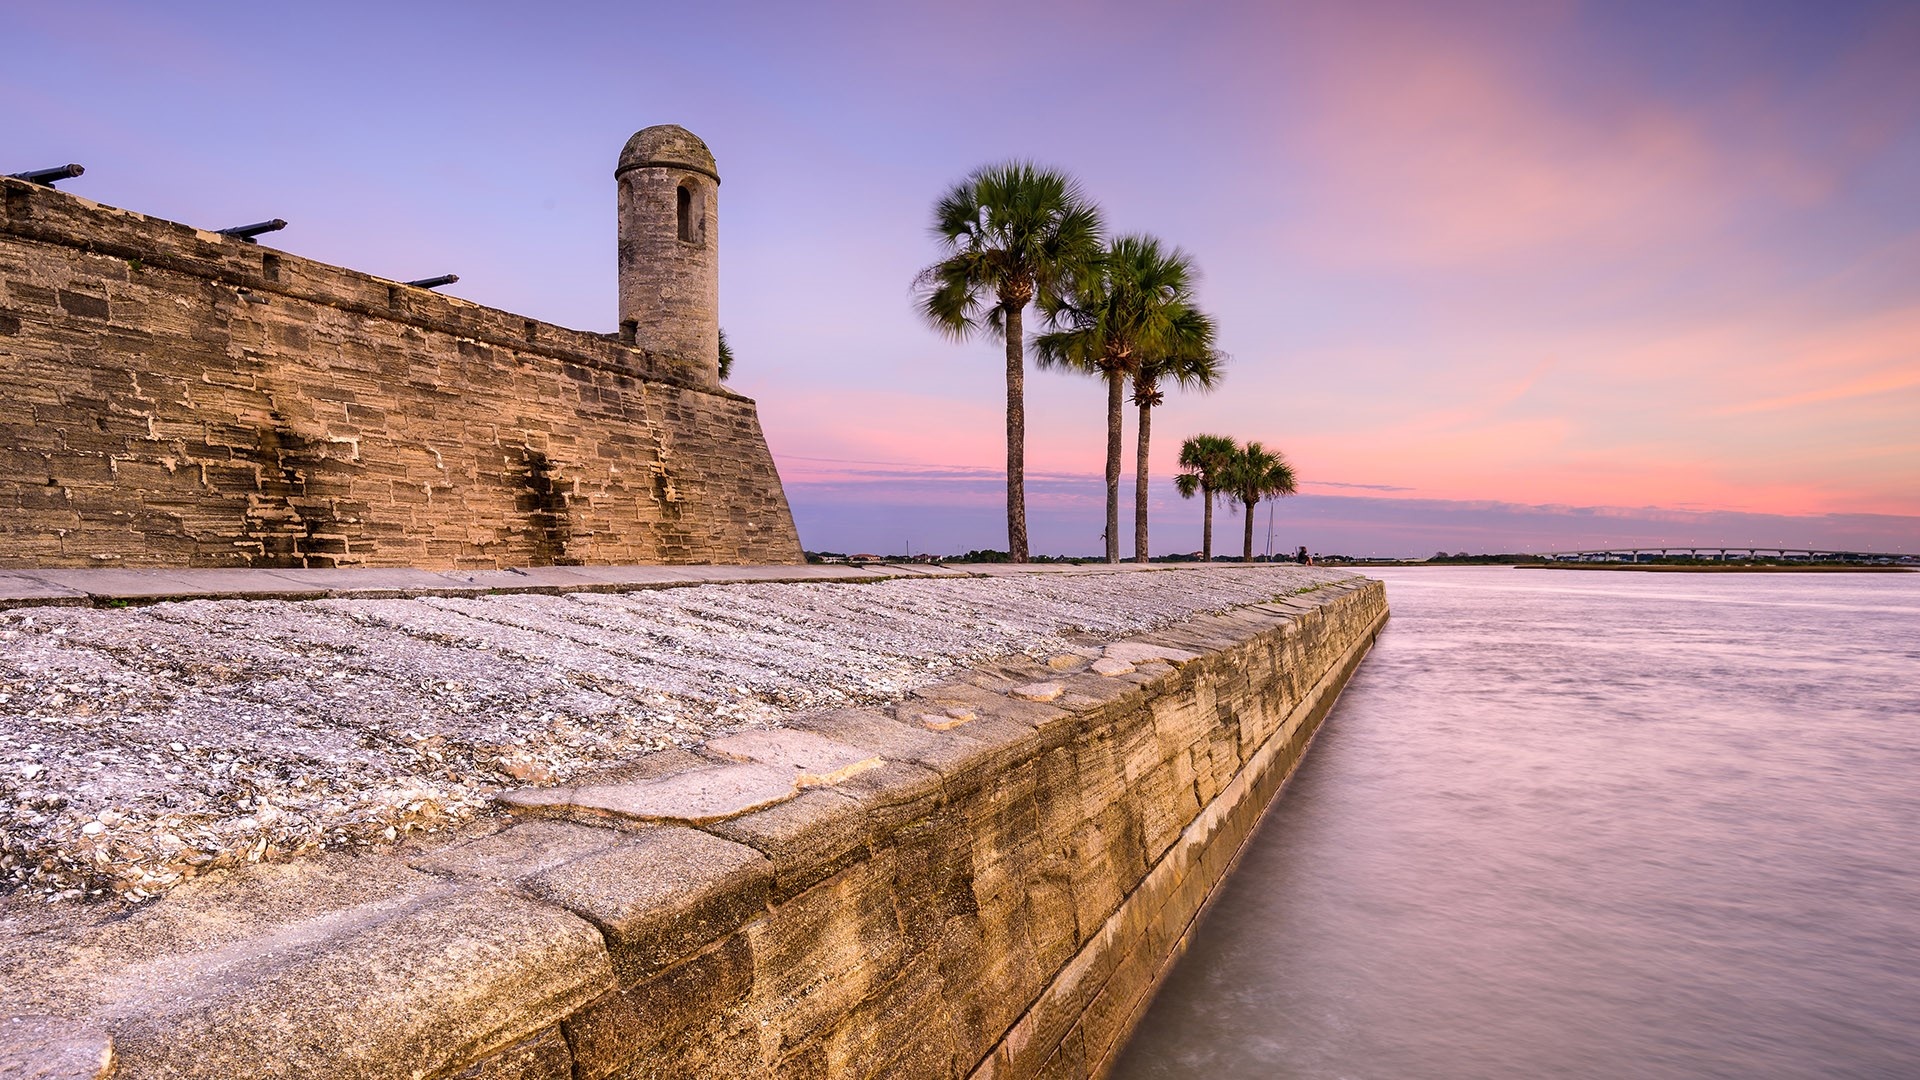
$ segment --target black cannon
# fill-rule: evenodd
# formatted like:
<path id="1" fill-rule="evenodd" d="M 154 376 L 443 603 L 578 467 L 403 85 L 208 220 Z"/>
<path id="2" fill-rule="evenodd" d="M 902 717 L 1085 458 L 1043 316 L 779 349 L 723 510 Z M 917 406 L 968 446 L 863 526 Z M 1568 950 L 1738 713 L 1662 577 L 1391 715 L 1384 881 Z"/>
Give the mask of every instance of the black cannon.
<path id="1" fill-rule="evenodd" d="M 455 283 L 459 280 L 458 276 L 453 274 L 447 274 L 438 276 L 408 281 L 403 283 L 409 286 L 427 289 L 431 289 Z"/>
<path id="2" fill-rule="evenodd" d="M 281 218 L 267 221 L 219 230 L 219 234 L 239 239 L 248 243 L 256 243 L 255 236 L 284 229 L 288 223 Z"/>
<path id="3" fill-rule="evenodd" d="M 8 174 L 10 178 L 44 186 L 53 187 L 57 181 L 82 176 L 85 170 L 80 164 L 69 164 L 48 169 L 34 170 L 12 174 Z"/>

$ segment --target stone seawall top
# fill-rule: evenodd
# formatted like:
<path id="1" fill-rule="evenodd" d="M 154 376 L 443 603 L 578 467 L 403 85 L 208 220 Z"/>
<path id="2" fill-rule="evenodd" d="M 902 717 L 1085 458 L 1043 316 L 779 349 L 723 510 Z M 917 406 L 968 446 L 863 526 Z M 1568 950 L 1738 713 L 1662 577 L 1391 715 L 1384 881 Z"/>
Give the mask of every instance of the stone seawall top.
<path id="1" fill-rule="evenodd" d="M 42 695 L 21 732 L 88 731 L 101 755 L 67 744 L 53 758 L 98 775 L 125 746 L 119 777 L 187 771 L 153 747 L 197 736 L 181 725 L 224 718 L 228 739 L 261 728 L 256 757 L 214 749 L 208 770 L 175 780 L 172 794 L 217 790 L 236 764 L 249 807 L 276 777 L 263 751 L 297 780 L 329 723 L 361 735 L 362 767 L 436 687 L 464 697 L 426 711 L 419 771 L 471 771 L 463 713 L 524 722 L 524 684 L 487 691 L 512 665 L 557 667 L 555 693 L 617 694 L 654 659 L 682 679 L 710 669 L 757 695 L 832 693 L 827 705 L 795 699 L 769 725 L 722 715 L 724 692 L 685 745 L 597 765 L 581 779 L 496 785 L 513 816 L 275 863 L 208 871 L 142 904 L 49 903 L 21 888 L 0 904 L 0 1074 L 149 1077 L 309 1076 L 569 1080 L 651 1076 L 1095 1077 L 1103 1073 L 1165 964 L 1387 617 L 1380 583 L 1308 568 L 1101 568 L 868 584 L 726 586 L 630 594 L 516 595 L 464 601 L 177 602 L 121 611 L 54 606 L 13 610 L 55 624 L 20 628 L 26 663 L 52 678 L 0 691 Z M 204 641 L 211 655 L 179 671 L 138 657 Z M 94 620 L 139 616 L 123 655 Z M 163 708 L 114 692 L 172 678 Z M 378 604 L 398 621 L 341 619 L 337 604 Z M 111 860 L 121 818 L 82 829 Z M 103 691 L 104 710 L 64 709 L 67 690 Z M 325 634 L 284 622 L 292 607 L 335 625 Z M 223 716 L 194 717 L 189 699 L 205 689 Z M 118 687 L 89 681 L 125 665 L 143 665 Z M 610 724 L 609 713 L 582 709 L 576 731 Z M 421 672 L 395 666 L 413 653 L 438 658 Z M 356 714 L 357 682 L 376 698 Z"/>
<path id="2" fill-rule="evenodd" d="M 1067 572 L 1009 570 L 1003 576 L 881 580 L 871 584 L 776 582 L 623 593 L 521 594 L 290 601 L 202 600 L 115 610 L 51 607 L 0 610 L 0 791 L 0 886 L 74 898 L 115 893 L 136 900 L 217 868 L 386 841 L 483 815 L 503 786 L 552 784 L 623 767 L 662 768 L 716 735 L 775 726 L 794 711 L 885 702 L 975 664 L 1007 656 L 1081 663 L 1105 641 L 1205 612 L 1255 602 L 1347 577 L 1343 572 L 1289 567 L 1148 569 L 1089 567 Z"/>

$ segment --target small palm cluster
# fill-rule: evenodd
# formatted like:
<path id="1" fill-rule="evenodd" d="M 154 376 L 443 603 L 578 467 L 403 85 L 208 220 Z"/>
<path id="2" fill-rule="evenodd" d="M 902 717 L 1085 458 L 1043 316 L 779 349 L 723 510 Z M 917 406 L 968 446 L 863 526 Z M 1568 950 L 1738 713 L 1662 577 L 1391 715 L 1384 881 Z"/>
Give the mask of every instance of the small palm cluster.
<path id="1" fill-rule="evenodd" d="M 1148 461 L 1152 408 L 1164 400 L 1163 383 L 1210 388 L 1218 381 L 1224 360 L 1215 348 L 1214 320 L 1195 306 L 1192 291 L 1197 274 L 1188 254 L 1145 234 L 1115 238 L 1073 281 L 1072 292 L 1043 300 L 1042 307 L 1054 329 L 1036 338 L 1035 349 L 1039 365 L 1083 372 L 1103 379 L 1107 389 L 1106 555 L 1109 562 L 1119 562 L 1118 489 L 1122 455 L 1123 395 L 1128 381 L 1139 413 L 1135 505 L 1135 559 L 1146 562 L 1148 549 Z"/>
<path id="2" fill-rule="evenodd" d="M 1253 562 L 1254 511 L 1260 501 L 1296 494 L 1297 482 L 1293 468 L 1280 451 L 1269 450 L 1255 440 L 1242 445 L 1227 436 L 1203 434 L 1186 439 L 1182 446 L 1178 463 L 1184 471 L 1175 477 L 1176 488 L 1183 497 L 1203 497 L 1203 560 L 1212 561 L 1212 510 L 1216 497 L 1245 506 L 1243 561 Z"/>
<path id="3" fill-rule="evenodd" d="M 1197 269 L 1188 253 L 1143 233 L 1105 239 L 1101 213 L 1069 176 L 1022 161 L 980 168 L 948 191 L 935 205 L 933 231 L 944 258 L 920 272 L 915 282 L 920 312 L 935 328 L 959 340 L 981 329 L 1005 343 L 1007 395 L 1007 505 L 1010 558 L 1019 563 L 1029 558 L 1024 493 L 1024 433 L 1025 309 L 1035 305 L 1047 323 L 1033 343 L 1039 366 L 1083 372 L 1102 379 L 1107 391 L 1106 558 L 1119 562 L 1118 496 L 1123 448 L 1123 404 L 1129 395 L 1138 412 L 1135 508 L 1135 559 L 1148 558 L 1148 466 L 1152 412 L 1171 386 L 1209 390 L 1219 382 L 1226 357 L 1216 348 L 1216 323 L 1194 302 Z M 1210 557 L 1212 493 L 1231 491 L 1208 480 L 1207 552 Z M 1293 483 L 1291 470 L 1280 460 L 1289 494 Z"/>

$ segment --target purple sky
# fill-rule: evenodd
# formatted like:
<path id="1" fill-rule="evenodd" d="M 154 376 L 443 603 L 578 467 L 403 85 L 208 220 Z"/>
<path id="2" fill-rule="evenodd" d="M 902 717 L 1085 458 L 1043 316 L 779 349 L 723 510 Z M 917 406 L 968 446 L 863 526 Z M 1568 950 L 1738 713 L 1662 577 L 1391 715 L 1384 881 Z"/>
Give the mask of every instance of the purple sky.
<path id="1" fill-rule="evenodd" d="M 652 123 L 679 122 L 707 140 L 721 164 L 722 320 L 741 359 L 734 386 L 755 398 L 809 548 L 891 551 L 1000 547 L 1001 363 L 993 343 L 946 343 L 915 321 L 907 282 L 936 253 L 925 232 L 933 198 L 977 164 L 1027 156 L 1076 173 L 1119 231 L 1150 231 L 1195 253 L 1232 363 L 1219 393 L 1172 398 L 1155 416 L 1154 551 L 1197 549 L 1199 508 L 1171 492 L 1179 438 L 1200 430 L 1262 440 L 1289 453 L 1305 485 L 1274 511 L 1275 547 L 1384 554 L 1556 549 L 1603 543 L 1801 544 L 1920 551 L 1920 33 L 1920 5 L 1614 2 L 1591 4 L 426 5 L 27 5 L 8 12 L 0 172 L 79 160 L 90 172 L 65 189 L 118 206 L 214 228 L 283 216 L 285 250 L 391 277 L 460 273 L 453 294 L 568 325 L 607 331 L 615 322 L 612 164 L 627 134 Z M 1043 372 L 1029 377 L 1034 550 L 1082 553 L 1099 549 L 1103 397 L 1093 381 Z M 1240 519 L 1221 512 L 1222 547 L 1237 547 Z"/>

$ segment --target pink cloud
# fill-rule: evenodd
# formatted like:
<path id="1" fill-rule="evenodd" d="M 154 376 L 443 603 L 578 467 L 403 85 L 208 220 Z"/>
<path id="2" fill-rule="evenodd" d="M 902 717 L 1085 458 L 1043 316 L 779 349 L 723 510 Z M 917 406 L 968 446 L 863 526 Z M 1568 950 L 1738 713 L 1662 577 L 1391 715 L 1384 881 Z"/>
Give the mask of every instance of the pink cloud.
<path id="1" fill-rule="evenodd" d="M 1384 18 L 1370 8 L 1331 9 L 1306 22 L 1299 108 L 1283 115 L 1306 119 L 1270 132 L 1287 150 L 1290 165 L 1305 168 L 1312 215 L 1286 226 L 1282 244 L 1325 265 L 1431 268 L 1523 257 L 1618 252 L 1687 235 L 1708 235 L 1726 224 L 1745 200 L 1804 205 L 1828 198 L 1835 185 L 1834 163 L 1788 152 L 1782 139 L 1753 136 L 1777 114 L 1776 102 L 1681 103 L 1610 86 L 1605 95 L 1561 89 L 1526 41 L 1551 38 L 1563 29 L 1552 9 L 1535 13 L 1531 35 L 1513 32 L 1505 20 L 1462 18 L 1452 9 L 1405 7 Z"/>
<path id="2" fill-rule="evenodd" d="M 1759 386 L 1789 392 L 1749 398 L 1716 409 L 1718 415 L 1743 415 L 1880 395 L 1920 386 L 1920 305 L 1879 313 L 1859 321 L 1821 328 L 1780 349 L 1776 357 L 1753 366 L 1766 377 L 1752 381 Z"/>

